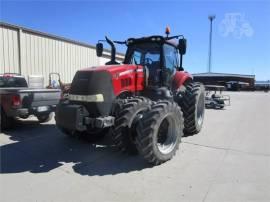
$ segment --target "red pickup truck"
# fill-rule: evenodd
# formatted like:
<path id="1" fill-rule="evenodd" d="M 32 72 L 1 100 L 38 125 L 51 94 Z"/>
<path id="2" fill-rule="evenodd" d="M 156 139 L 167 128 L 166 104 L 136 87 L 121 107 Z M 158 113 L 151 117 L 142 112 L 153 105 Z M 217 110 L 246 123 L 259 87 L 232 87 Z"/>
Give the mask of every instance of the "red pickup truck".
<path id="1" fill-rule="evenodd" d="M 40 122 L 47 122 L 52 118 L 53 112 L 60 99 L 61 93 L 61 89 L 39 89 L 29 88 L 26 80 L 23 76 L 16 74 L 9 74 L 0 74 L 0 93 L 1 115 L 1 129 L 6 129 L 11 127 L 14 120 L 17 117 L 25 119 L 32 115 L 36 116 Z"/>

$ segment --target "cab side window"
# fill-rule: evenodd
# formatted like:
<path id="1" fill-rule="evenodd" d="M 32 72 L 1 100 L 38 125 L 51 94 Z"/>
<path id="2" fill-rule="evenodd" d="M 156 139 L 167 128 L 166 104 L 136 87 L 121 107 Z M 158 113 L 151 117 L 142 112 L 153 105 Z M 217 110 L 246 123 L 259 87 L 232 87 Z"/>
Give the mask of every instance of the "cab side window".
<path id="1" fill-rule="evenodd" d="M 166 44 L 165 43 L 163 47 L 164 51 L 163 50 L 164 54 L 164 62 L 165 68 L 171 71 L 172 72 L 174 72 L 178 66 L 178 60 L 177 55 L 178 57 L 177 50 L 177 49 L 170 45 Z"/>
<path id="2" fill-rule="evenodd" d="M 135 65 L 140 64 L 141 64 L 141 61 L 142 53 L 138 51 L 134 51 L 133 56 L 131 59 L 131 61 L 132 59 L 131 64 L 137 64 Z"/>

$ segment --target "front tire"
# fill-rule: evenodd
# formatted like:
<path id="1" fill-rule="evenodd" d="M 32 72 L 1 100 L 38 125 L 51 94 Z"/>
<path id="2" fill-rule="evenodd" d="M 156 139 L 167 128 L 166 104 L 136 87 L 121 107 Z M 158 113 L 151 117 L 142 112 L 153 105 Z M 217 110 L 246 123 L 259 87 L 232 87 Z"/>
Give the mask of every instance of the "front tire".
<path id="1" fill-rule="evenodd" d="M 182 113 L 180 107 L 176 103 L 167 101 L 160 101 L 153 105 L 152 104 L 151 110 L 149 110 L 139 122 L 137 129 L 138 134 L 136 138 L 136 142 L 138 150 L 143 157 L 150 163 L 154 165 L 158 165 L 165 162 L 169 160 L 174 156 L 176 152 L 179 147 L 180 142 L 183 135 L 183 118 Z"/>
<path id="2" fill-rule="evenodd" d="M 137 149 L 134 140 L 137 134 L 136 131 L 136 125 L 139 119 L 143 116 L 143 112 L 147 110 L 150 106 L 150 101 L 147 99 L 143 97 L 133 97 L 135 98 L 131 98 L 125 99 L 124 103 L 121 107 L 121 109 L 116 118 L 112 133 L 112 139 L 114 143 L 119 150 L 130 154 L 137 154 Z"/>
<path id="3" fill-rule="evenodd" d="M 196 134 L 200 132 L 202 128 L 204 118 L 205 106 L 205 89 L 203 85 L 197 82 L 189 82 L 185 84 L 184 85 L 186 89 L 181 98 L 178 98 L 178 103 L 180 106 L 183 112 L 184 120 L 184 131 L 185 135 L 191 135 Z"/>

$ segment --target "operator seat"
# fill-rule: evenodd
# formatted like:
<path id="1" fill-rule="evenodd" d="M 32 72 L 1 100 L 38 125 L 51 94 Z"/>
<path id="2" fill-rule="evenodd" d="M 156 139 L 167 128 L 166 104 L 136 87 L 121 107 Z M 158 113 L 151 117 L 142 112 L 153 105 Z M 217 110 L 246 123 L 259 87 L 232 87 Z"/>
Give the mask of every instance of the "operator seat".
<path id="1" fill-rule="evenodd" d="M 149 71 L 149 77 L 148 81 L 149 85 L 155 86 L 159 84 L 160 82 L 160 71 L 161 71 L 160 67 L 160 63 L 159 61 L 155 61 L 150 64 L 147 64 L 147 67 Z"/>
<path id="2" fill-rule="evenodd" d="M 171 92 L 167 87 L 163 86 L 161 86 L 161 80 L 160 76 L 161 70 L 160 63 L 159 61 L 155 61 L 150 64 L 145 65 L 146 69 L 146 73 L 148 78 L 148 88 L 144 90 L 144 95 L 151 98 L 151 99 L 156 101 L 161 99 L 165 99 L 173 101 L 173 96 Z"/>

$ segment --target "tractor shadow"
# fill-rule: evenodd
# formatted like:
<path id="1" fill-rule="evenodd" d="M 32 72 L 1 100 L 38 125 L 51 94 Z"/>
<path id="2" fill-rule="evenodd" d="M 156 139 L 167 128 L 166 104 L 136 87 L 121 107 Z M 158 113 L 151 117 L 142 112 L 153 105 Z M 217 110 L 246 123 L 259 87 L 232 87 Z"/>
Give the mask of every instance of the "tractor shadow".
<path id="1" fill-rule="evenodd" d="M 17 141 L 0 146 L 0 174 L 29 172 L 34 173 L 45 173 L 57 168 L 60 168 L 69 173 L 75 172 L 81 175 L 90 176 L 96 176 L 112 175 L 141 170 L 152 167 L 144 161 L 140 156 L 131 156 L 122 154 L 117 151 L 115 147 L 111 145 L 111 140 L 108 134 L 105 139 L 95 144 L 90 144 L 90 143 L 78 138 L 70 138 L 59 132 L 54 124 L 41 124 L 34 122 L 23 121 L 16 128 L 6 131 L 0 135 L 6 135 L 10 140 Z"/>
<path id="2" fill-rule="evenodd" d="M 26 119 L 25 120 L 21 119 L 17 119 L 13 121 L 12 126 L 10 129 L 7 129 L 3 131 L 0 132 L 3 133 L 9 136 L 9 139 L 15 141 L 22 141 L 29 138 L 33 138 L 39 136 L 40 132 L 39 132 L 42 127 L 48 128 L 50 126 L 41 124 L 36 120 Z"/>

